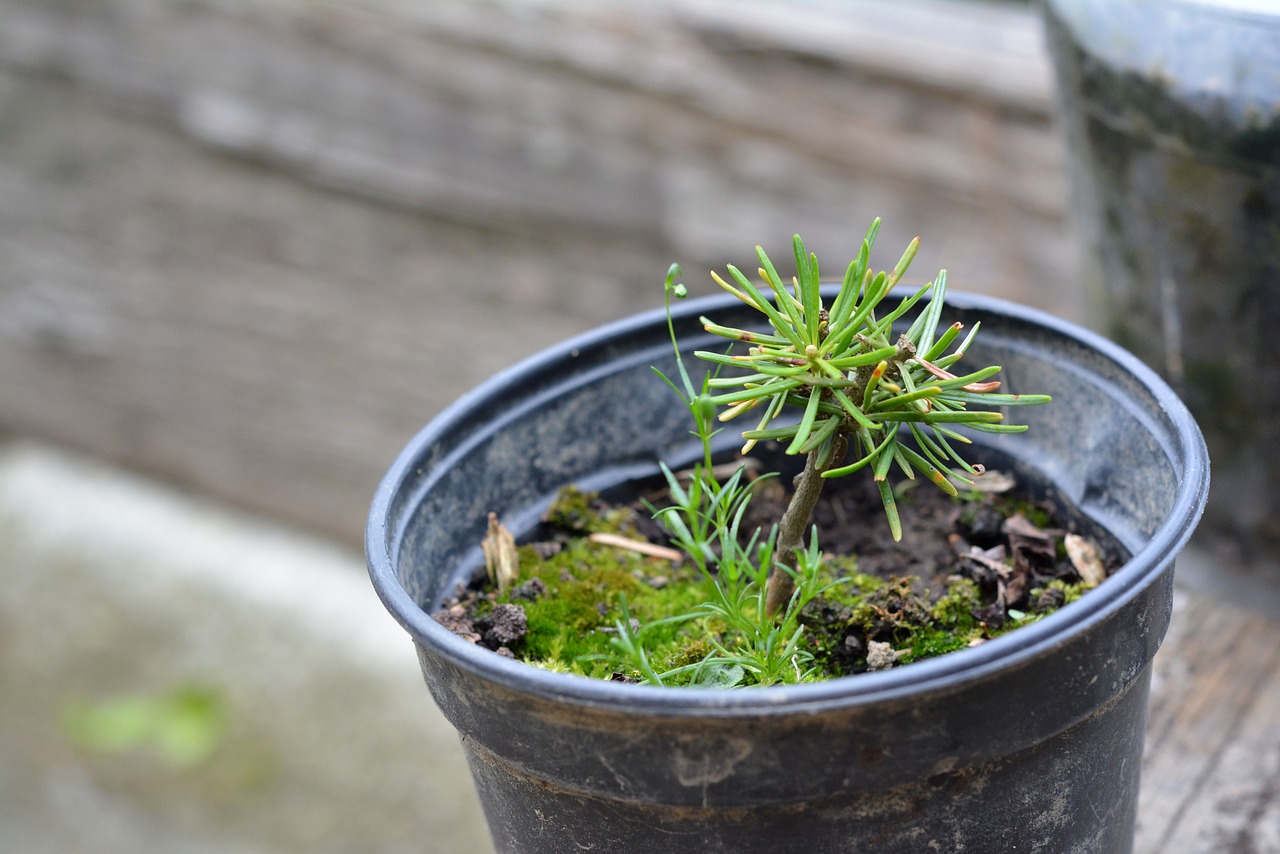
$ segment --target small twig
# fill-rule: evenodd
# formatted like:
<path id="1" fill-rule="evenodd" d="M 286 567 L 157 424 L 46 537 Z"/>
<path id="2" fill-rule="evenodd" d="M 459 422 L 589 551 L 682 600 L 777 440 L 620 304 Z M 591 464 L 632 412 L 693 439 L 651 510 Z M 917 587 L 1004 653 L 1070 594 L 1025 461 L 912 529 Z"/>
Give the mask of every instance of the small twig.
<path id="1" fill-rule="evenodd" d="M 592 533 L 587 537 L 590 541 L 604 545 L 630 550 L 642 554 L 678 563 L 683 560 L 683 553 L 674 549 L 661 546 L 644 541 L 634 540 L 622 536 L 606 533 Z"/>

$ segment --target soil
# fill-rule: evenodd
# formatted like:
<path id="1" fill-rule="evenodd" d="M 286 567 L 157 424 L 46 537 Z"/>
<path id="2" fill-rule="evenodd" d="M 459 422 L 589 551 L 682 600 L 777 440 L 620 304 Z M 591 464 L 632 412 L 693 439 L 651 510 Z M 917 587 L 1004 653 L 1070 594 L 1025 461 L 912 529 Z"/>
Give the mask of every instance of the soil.
<path id="1" fill-rule="evenodd" d="M 1038 619 L 1076 599 L 1123 561 L 1125 554 L 1103 531 L 1091 530 L 1071 509 L 1023 484 L 1004 491 L 964 493 L 956 500 L 922 480 L 899 485 L 898 504 L 904 535 L 900 543 L 892 540 L 876 488 L 870 478 L 854 477 L 829 481 L 814 517 L 833 576 L 857 568 L 850 583 L 809 603 L 801 616 L 806 642 L 825 678 L 890 667 L 974 645 Z M 586 538 L 604 532 L 665 547 L 671 544 L 640 500 L 606 502 L 596 495 L 567 491 L 529 542 L 519 550 L 520 582 L 501 595 L 484 583 L 461 592 L 435 615 L 437 620 L 468 640 L 536 665 L 633 682 L 637 674 L 605 665 L 582 665 L 583 650 L 568 648 L 575 639 L 604 643 L 620 615 L 618 594 L 623 588 L 628 601 L 654 589 L 674 589 L 682 580 L 705 586 L 702 578 L 664 558 L 605 546 Z M 750 505 L 750 523 L 770 526 L 780 517 L 789 493 L 781 478 L 761 480 Z M 530 637 L 547 623 L 568 634 L 546 645 Z M 990 471 L 980 483 L 1015 483 L 1010 476 Z M 691 656 L 707 646 L 696 638 L 685 638 Z M 603 559 L 618 567 L 615 575 L 595 564 Z M 550 617 L 537 616 L 541 607 L 551 608 Z M 584 593 L 579 578 L 593 579 Z M 585 594 L 589 601 L 575 604 L 570 600 Z M 644 496 L 656 503 L 661 491 Z"/>

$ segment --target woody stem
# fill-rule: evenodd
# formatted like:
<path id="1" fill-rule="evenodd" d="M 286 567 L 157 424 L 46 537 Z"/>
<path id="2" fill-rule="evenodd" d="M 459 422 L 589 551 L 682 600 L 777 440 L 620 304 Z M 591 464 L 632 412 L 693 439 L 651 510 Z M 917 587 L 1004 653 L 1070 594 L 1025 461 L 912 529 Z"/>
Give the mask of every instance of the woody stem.
<path id="1" fill-rule="evenodd" d="M 790 573 L 778 566 L 773 569 L 766 583 L 766 614 L 773 616 L 786 607 L 794 591 L 793 574 L 797 564 L 797 551 L 804 548 L 806 532 L 810 525 L 813 513 L 825 484 L 821 474 L 824 469 L 818 462 L 819 450 L 808 452 L 804 470 L 794 480 L 795 491 L 779 524 L 776 551 L 779 561 Z M 839 464 L 844 455 L 845 439 L 837 437 L 837 447 L 828 460 L 826 468 Z"/>

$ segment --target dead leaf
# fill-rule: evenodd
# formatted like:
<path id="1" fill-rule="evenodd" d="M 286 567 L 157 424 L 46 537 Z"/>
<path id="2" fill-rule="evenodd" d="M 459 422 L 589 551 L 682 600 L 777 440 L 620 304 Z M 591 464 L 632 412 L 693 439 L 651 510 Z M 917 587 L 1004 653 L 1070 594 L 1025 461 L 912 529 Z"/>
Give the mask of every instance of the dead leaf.
<path id="1" fill-rule="evenodd" d="M 1000 471 L 988 470 L 976 476 L 967 475 L 968 482 L 955 478 L 951 479 L 952 484 L 961 491 L 995 494 L 1000 494 L 1010 491 L 1017 485 L 1016 481 L 1012 476 Z"/>
<path id="2" fill-rule="evenodd" d="M 1008 579 L 1002 578 L 998 581 L 997 592 L 997 599 L 1000 605 L 1004 607 L 1006 611 L 1022 601 L 1026 594 L 1029 584 L 1029 575 L 1025 572 L 1014 572 Z"/>
<path id="3" fill-rule="evenodd" d="M 1102 583 L 1107 578 L 1107 572 L 1095 546 L 1085 538 L 1075 534 L 1069 533 L 1064 536 L 1064 546 L 1069 558 L 1087 587 L 1094 587 Z"/>
<path id="4" fill-rule="evenodd" d="M 1016 573 L 1029 573 L 1037 566 L 1052 566 L 1056 556 L 1056 549 L 1052 533 L 1042 529 L 1031 523 L 1023 514 L 1019 513 L 1007 519 L 1002 528 L 1007 535 Z"/>
<path id="5" fill-rule="evenodd" d="M 998 599 L 1006 608 L 1013 607 L 1023 601 L 1033 582 L 1043 568 L 1052 566 L 1057 555 L 1053 534 L 1040 528 L 1031 522 L 1019 512 L 1004 521 L 1003 529 L 1008 539 L 1012 560 L 1012 572 L 1000 589 Z"/>

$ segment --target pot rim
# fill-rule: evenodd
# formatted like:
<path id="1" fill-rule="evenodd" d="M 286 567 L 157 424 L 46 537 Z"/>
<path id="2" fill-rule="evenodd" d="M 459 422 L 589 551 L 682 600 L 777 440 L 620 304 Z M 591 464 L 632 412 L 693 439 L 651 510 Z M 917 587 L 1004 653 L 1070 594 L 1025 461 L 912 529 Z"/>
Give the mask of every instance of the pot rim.
<path id="1" fill-rule="evenodd" d="M 396 574 L 393 550 L 399 545 L 392 529 L 398 489 L 418 469 L 424 451 L 464 416 L 521 381 L 522 375 L 665 321 L 664 309 L 649 310 L 605 325 L 537 353 L 481 383 L 436 416 L 404 447 L 382 480 L 372 501 L 366 532 L 366 556 L 371 582 L 384 605 L 420 646 L 480 678 L 513 691 L 586 707 L 627 709 L 628 713 L 658 716 L 755 716 L 788 714 L 903 700 L 908 697 L 957 689 L 1008 668 L 1016 668 L 1067 642 L 1115 613 L 1168 570 L 1193 531 L 1204 507 L 1209 477 L 1209 459 L 1201 433 L 1189 411 L 1163 379 L 1133 355 L 1098 334 L 1044 312 L 999 298 L 961 292 L 948 292 L 948 306 L 961 310 L 985 311 L 1048 330 L 1097 352 L 1133 376 L 1162 407 L 1178 441 L 1171 451 L 1181 456 L 1183 478 L 1174 506 L 1146 543 L 1098 588 L 1042 620 L 974 647 L 884 671 L 863 673 L 813 683 L 734 690 L 625 684 L 548 671 L 506 658 L 457 637 L 434 620 L 403 588 Z M 673 310 L 682 317 L 726 305 L 726 297 L 714 296 L 687 300 Z"/>

